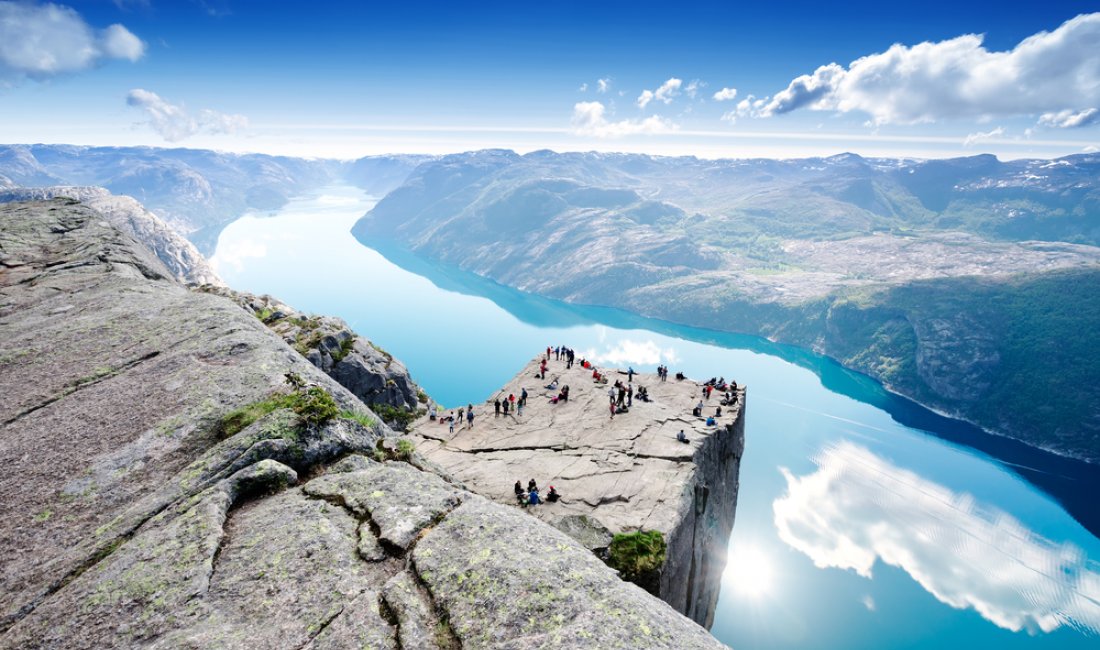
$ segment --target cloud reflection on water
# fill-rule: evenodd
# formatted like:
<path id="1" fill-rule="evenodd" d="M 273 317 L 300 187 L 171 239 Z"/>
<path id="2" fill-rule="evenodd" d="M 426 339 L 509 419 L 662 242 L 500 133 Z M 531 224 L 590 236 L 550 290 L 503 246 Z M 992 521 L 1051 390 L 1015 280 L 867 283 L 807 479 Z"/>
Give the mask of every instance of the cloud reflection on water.
<path id="1" fill-rule="evenodd" d="M 774 520 L 781 540 L 811 558 L 817 567 L 849 569 L 869 579 L 876 560 L 901 568 L 937 599 L 957 609 L 972 608 L 995 625 L 1012 631 L 1049 632 L 1065 624 L 1091 634 L 1100 633 L 1100 575 L 1095 564 L 1074 544 L 1059 544 L 1038 536 L 1006 512 L 980 505 L 970 494 L 956 492 L 896 466 L 861 446 L 845 441 L 826 448 L 816 460 L 819 469 L 800 478 L 782 467 L 789 491 L 773 503 Z"/>

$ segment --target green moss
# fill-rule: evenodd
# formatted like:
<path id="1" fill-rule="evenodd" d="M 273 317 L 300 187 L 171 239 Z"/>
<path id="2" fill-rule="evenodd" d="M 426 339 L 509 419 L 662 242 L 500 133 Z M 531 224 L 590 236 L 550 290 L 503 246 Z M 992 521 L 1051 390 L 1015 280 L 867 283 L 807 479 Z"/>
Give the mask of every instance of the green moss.
<path id="1" fill-rule="evenodd" d="M 354 346 L 355 336 L 351 336 L 341 341 L 340 349 L 331 356 L 335 362 L 341 361 L 350 353 Z"/>
<path id="2" fill-rule="evenodd" d="M 266 415 L 280 409 L 291 409 L 304 424 L 320 426 L 338 415 L 339 410 L 331 395 L 321 387 L 313 386 L 305 390 L 276 394 L 262 400 L 248 404 L 231 412 L 219 420 L 214 427 L 215 434 L 221 439 L 231 437 Z"/>
<path id="3" fill-rule="evenodd" d="M 622 578 L 639 585 L 651 593 L 657 593 L 659 586 L 660 570 L 665 561 L 667 546 L 662 534 L 657 531 L 639 531 L 635 532 L 615 534 L 609 548 L 609 556 L 607 564 L 618 571 Z"/>
<path id="4" fill-rule="evenodd" d="M 419 403 L 423 404 L 427 404 L 428 400 L 428 395 L 421 389 L 417 389 L 417 398 Z"/>
<path id="5" fill-rule="evenodd" d="M 408 439 L 403 438 L 397 441 L 397 454 L 401 460 L 407 460 L 415 451 L 415 445 Z"/>
<path id="6" fill-rule="evenodd" d="M 50 509 L 46 509 L 34 516 L 34 522 L 43 522 L 47 521 L 51 517 L 53 513 Z"/>

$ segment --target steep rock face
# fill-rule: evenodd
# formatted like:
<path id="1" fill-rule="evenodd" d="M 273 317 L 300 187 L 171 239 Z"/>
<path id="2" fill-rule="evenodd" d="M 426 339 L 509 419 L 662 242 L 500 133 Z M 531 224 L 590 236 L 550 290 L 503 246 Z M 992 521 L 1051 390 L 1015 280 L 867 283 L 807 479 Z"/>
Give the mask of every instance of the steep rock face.
<path id="1" fill-rule="evenodd" d="M 546 379 L 536 379 L 539 359 L 534 360 L 497 394 L 474 406 L 474 426 L 459 422 L 453 434 L 445 423 L 422 418 L 410 430 L 420 452 L 476 492 L 499 503 L 516 505 L 513 484 L 534 478 L 545 495 L 552 484 L 562 496 L 562 501 L 526 508 L 526 512 L 569 534 L 605 558 L 614 532 L 659 531 L 667 547 L 657 574 L 643 576 L 645 585 L 680 612 L 708 627 L 712 621 L 736 506 L 740 461 L 744 444 L 745 391 L 740 387 L 736 406 L 725 406 L 713 427 L 690 412 L 701 398 L 701 385 L 691 380 L 659 382 L 654 375 L 634 374 L 633 385 L 647 387 L 651 401 L 635 400 L 628 412 L 609 417 L 608 384 L 593 383 L 592 369 L 566 368 L 564 361 L 550 359 Z M 512 394 L 518 398 L 526 387 L 529 397 L 523 412 L 496 415 L 494 401 Z M 543 387 L 554 378 L 571 389 L 568 402 L 550 403 L 559 390 Z M 705 400 L 706 415 L 712 415 L 719 406 L 719 394 Z M 610 370 L 608 377 L 628 382 L 627 372 Z M 679 430 L 685 430 L 689 444 L 675 440 Z"/>
<path id="2" fill-rule="evenodd" d="M 202 287 L 203 291 L 228 297 L 259 319 L 315 365 L 377 411 L 393 427 L 415 417 L 427 397 L 411 377 L 406 367 L 387 352 L 353 332 L 343 319 L 326 316 L 306 315 L 269 296 L 259 296 L 222 287 Z"/>
<path id="3" fill-rule="evenodd" d="M 67 197 L 81 202 L 101 213 L 110 224 L 143 244 L 155 254 L 177 280 L 190 285 L 212 284 L 221 286 L 221 280 L 194 246 L 134 199 L 126 196 L 115 196 L 103 188 L 83 186 L 51 186 L 34 188 L 16 188 L 0 191 L 0 203 L 18 201 L 43 200 Z"/>
<path id="4" fill-rule="evenodd" d="M 0 581 L 0 648 L 452 648 L 592 647 L 722 648 L 705 630 L 633 586 L 620 581 L 581 546 L 552 528 L 482 499 L 404 462 L 382 462 L 393 436 L 360 401 L 286 344 L 279 336 L 228 299 L 184 288 L 155 256 L 86 207 L 57 200 L 0 205 L 0 459 L 6 470 L 0 477 L 0 544 L 5 550 Z M 515 539 L 535 540 L 575 572 L 522 569 L 513 551 Z M 283 385 L 288 373 L 332 398 L 331 411 L 321 419 L 318 404 Z"/>

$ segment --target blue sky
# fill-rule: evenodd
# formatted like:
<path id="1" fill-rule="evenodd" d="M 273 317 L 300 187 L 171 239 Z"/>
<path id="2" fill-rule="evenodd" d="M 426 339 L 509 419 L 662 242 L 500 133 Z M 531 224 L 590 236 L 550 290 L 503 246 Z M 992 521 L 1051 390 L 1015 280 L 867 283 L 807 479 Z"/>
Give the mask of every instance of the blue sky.
<path id="1" fill-rule="evenodd" d="M 991 152 L 1005 158 L 1066 155 L 1100 147 L 1100 13 L 1100 2 L 1055 2 L 968 6 L 964 2 L 872 3 L 589 3 L 323 3 L 103 0 L 62 4 L 0 1 L 0 141 L 182 146 L 314 156 L 352 157 L 383 152 L 446 152 L 483 148 L 630 151 L 708 157 L 828 155 L 846 150 L 871 155 L 939 157 Z"/>

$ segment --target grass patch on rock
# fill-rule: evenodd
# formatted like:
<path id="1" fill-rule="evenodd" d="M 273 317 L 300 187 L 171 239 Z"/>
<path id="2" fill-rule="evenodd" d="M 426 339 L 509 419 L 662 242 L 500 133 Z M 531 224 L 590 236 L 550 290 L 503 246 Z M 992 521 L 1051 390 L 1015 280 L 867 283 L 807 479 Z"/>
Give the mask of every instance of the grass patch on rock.
<path id="1" fill-rule="evenodd" d="M 609 546 L 607 564 L 618 571 L 621 577 L 642 587 L 651 593 L 656 594 L 659 588 L 660 570 L 665 561 L 667 546 L 662 534 L 657 531 L 638 531 L 636 532 L 615 534 Z"/>
<path id="2" fill-rule="evenodd" d="M 279 393 L 246 405 L 231 412 L 219 420 L 214 429 L 215 433 L 219 439 L 229 438 L 268 414 L 280 409 L 290 409 L 298 416 L 302 424 L 320 426 L 340 414 L 338 407 L 330 394 L 322 388 L 314 386 L 287 393 Z"/>

